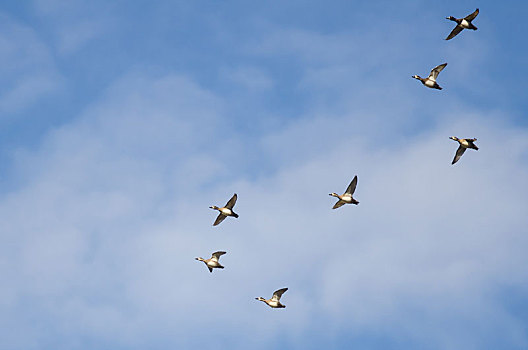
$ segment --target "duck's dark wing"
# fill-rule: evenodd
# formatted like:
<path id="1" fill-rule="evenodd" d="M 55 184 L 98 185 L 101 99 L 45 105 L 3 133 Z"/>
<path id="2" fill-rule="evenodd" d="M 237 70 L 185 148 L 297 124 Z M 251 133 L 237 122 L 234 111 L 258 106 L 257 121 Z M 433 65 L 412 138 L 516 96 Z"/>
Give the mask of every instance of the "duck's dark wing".
<path id="1" fill-rule="evenodd" d="M 235 193 L 232 197 L 227 203 L 225 206 L 225 208 L 232 209 L 234 206 L 237 200 L 237 194 Z"/>
<path id="2" fill-rule="evenodd" d="M 429 78 L 435 81 L 439 73 L 444 69 L 447 64 L 448 63 L 444 63 L 444 64 L 439 65 L 432 69 L 430 73 Z"/>
<path id="3" fill-rule="evenodd" d="M 463 29 L 461 26 L 457 25 L 451 32 L 445 40 L 449 40 L 451 39 L 460 33 Z"/>
<path id="4" fill-rule="evenodd" d="M 453 158 L 452 164 L 454 164 L 461 158 L 464 153 L 466 149 L 460 145 L 456 152 L 454 159 Z"/>
<path id="5" fill-rule="evenodd" d="M 478 150 L 478 147 L 473 143 L 477 140 L 475 139 L 467 139 L 468 142 L 470 146 L 470 148 L 477 150 Z"/>
<path id="6" fill-rule="evenodd" d="M 475 17 L 476 18 L 479 13 L 479 9 L 477 8 L 473 13 L 469 15 L 464 18 L 465 19 L 468 21 L 472 21 Z"/>
<path id="7" fill-rule="evenodd" d="M 345 192 L 346 193 L 348 193 L 352 195 L 355 191 L 357 184 L 357 175 L 356 175 L 351 182 L 347 188 Z"/>
<path id="8" fill-rule="evenodd" d="M 332 209 L 336 209 L 339 208 L 345 204 L 347 203 L 341 200 L 339 200 L 332 208 Z"/>
<path id="9" fill-rule="evenodd" d="M 218 259 L 223 255 L 227 253 L 224 251 L 217 251 L 212 254 L 212 258 L 216 259 L 218 262 Z"/>
<path id="10" fill-rule="evenodd" d="M 281 297 L 288 289 L 289 288 L 283 288 L 278 290 L 273 293 L 272 300 L 274 300 L 279 301 Z"/>
<path id="11" fill-rule="evenodd" d="M 217 217 L 213 225 L 214 226 L 215 226 L 221 223 L 226 217 L 226 216 L 221 213 L 217 216 Z"/>

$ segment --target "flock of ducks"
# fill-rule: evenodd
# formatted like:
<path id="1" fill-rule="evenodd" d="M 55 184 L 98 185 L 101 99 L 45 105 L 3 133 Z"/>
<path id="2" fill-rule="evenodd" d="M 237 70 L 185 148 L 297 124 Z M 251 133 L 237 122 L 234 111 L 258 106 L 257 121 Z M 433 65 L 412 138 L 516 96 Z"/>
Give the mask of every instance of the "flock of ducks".
<path id="1" fill-rule="evenodd" d="M 224 207 L 210 206 L 211 209 L 219 211 L 219 213 L 212 226 L 218 226 L 225 218 L 230 217 L 238 218 L 240 216 L 233 211 L 233 209 L 238 199 L 236 192 L 229 200 Z M 227 253 L 224 251 L 218 251 L 213 253 L 210 259 L 205 259 L 201 257 L 194 258 L 198 261 L 203 261 L 211 274 L 215 268 L 220 269 L 225 269 L 219 262 L 220 257 Z M 287 288 L 283 288 L 275 291 L 270 299 L 266 299 L 262 297 L 255 298 L 255 299 L 263 302 L 272 308 L 285 308 L 286 306 L 280 303 L 280 299 L 283 293 L 289 289 Z M 353 200 L 356 204 L 360 203 L 352 199 L 352 194 L 355 188 L 357 181 L 357 176 L 356 176 L 343 196 L 340 196 L 334 193 L 330 195 L 336 195 L 341 200 L 333 207 L 336 208 L 346 203 L 352 203 Z M 351 193 L 347 195 L 348 191 Z"/>
<path id="2" fill-rule="evenodd" d="M 457 23 L 457 24 L 445 40 L 450 40 L 460 33 L 464 29 L 478 30 L 476 26 L 471 23 L 476 18 L 479 13 L 478 7 L 474 12 L 463 18 L 457 18 L 450 16 L 445 18 L 448 19 Z M 447 65 L 447 62 L 434 67 L 427 78 L 423 78 L 418 75 L 414 75 L 411 77 L 422 82 L 423 85 L 429 88 L 441 90 L 443 89 L 436 81 L 439 74 Z M 470 148 L 478 151 L 478 147 L 473 143 L 477 140 L 476 138 L 470 139 L 460 139 L 452 135 L 450 139 L 457 141 L 459 145 L 454 158 L 451 164 L 455 164 L 461 157 L 464 153 L 466 149 Z"/>
<path id="3" fill-rule="evenodd" d="M 460 33 L 464 29 L 477 30 L 477 27 L 472 24 L 472 20 L 476 18 L 479 13 L 478 7 L 473 13 L 463 18 L 458 19 L 451 16 L 445 18 L 457 23 L 456 27 L 454 28 L 445 40 L 450 40 Z M 352 197 L 356 189 L 358 179 L 356 175 L 342 195 L 335 193 L 330 193 L 329 195 L 338 199 L 338 200 L 331 209 L 336 209 L 346 204 L 353 204 L 358 205 L 360 202 Z M 240 216 L 233 211 L 237 198 L 236 192 L 229 200 L 224 207 L 210 206 L 211 209 L 219 211 L 219 213 L 212 226 L 217 226 L 228 217 L 238 218 Z M 434 67 L 427 78 L 423 78 L 417 75 L 411 77 L 421 81 L 424 86 L 434 89 L 443 90 L 436 81 L 439 74 L 447 65 L 447 62 Z M 451 164 L 457 163 L 464 153 L 468 148 L 478 150 L 478 148 L 474 143 L 477 139 L 475 138 L 469 139 L 460 139 L 452 135 L 450 139 L 457 141 L 459 145 L 454 158 Z M 275 291 L 270 299 L 266 299 L 260 296 L 254 299 L 263 302 L 272 308 L 285 308 L 286 306 L 280 303 L 280 299 L 284 293 L 289 289 L 287 288 L 282 288 Z M 212 253 L 211 259 L 204 259 L 200 257 L 194 259 L 204 262 L 209 271 L 212 273 L 214 269 L 223 269 L 224 267 L 219 262 L 220 257 L 227 253 L 224 251 L 219 251 Z"/>

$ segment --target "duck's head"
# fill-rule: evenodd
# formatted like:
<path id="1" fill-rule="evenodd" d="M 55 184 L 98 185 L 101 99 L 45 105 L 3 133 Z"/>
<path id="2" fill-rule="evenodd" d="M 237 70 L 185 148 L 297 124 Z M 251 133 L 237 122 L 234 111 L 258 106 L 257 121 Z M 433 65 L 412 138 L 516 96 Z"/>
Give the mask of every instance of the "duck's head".
<path id="1" fill-rule="evenodd" d="M 259 301 L 264 301 L 264 302 L 267 300 L 262 297 L 256 297 L 258 298 L 254 298 Z"/>
<path id="2" fill-rule="evenodd" d="M 448 16 L 447 18 L 446 16 L 446 19 L 454 21 L 456 21 L 456 18 L 452 16 Z"/>
<path id="3" fill-rule="evenodd" d="M 420 76 L 416 75 L 413 75 L 412 78 L 420 80 Z"/>
<path id="4" fill-rule="evenodd" d="M 449 138 L 455 141 L 456 141 L 460 140 L 456 137 L 454 136 L 453 136 L 449 137 Z"/>
<path id="5" fill-rule="evenodd" d="M 196 257 L 198 258 L 195 258 L 195 260 L 202 261 L 204 261 L 204 259 L 200 257 Z"/>
<path id="6" fill-rule="evenodd" d="M 336 193 L 330 193 L 329 196 L 338 197 L 338 194 Z"/>
<path id="7" fill-rule="evenodd" d="M 215 210 L 219 210 L 219 208 L 218 207 L 213 205 L 213 206 L 208 207 Z"/>

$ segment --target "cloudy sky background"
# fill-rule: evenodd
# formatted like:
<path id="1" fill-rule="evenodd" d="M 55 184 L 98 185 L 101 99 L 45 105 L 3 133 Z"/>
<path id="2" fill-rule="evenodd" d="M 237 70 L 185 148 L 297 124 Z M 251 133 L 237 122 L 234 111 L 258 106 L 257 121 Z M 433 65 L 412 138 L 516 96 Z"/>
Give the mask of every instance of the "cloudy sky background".
<path id="1" fill-rule="evenodd" d="M 0 349 L 183 349 L 216 347 L 222 349 L 526 349 L 528 345 L 528 266 L 526 257 L 528 196 L 528 101 L 525 88 L 528 26 L 524 19 L 528 4 L 521 1 L 285 1 L 106 1 L 12 0 L 0 4 L 0 330 Z M 445 16 L 463 17 L 478 7 L 482 11 L 475 21 L 478 31 L 465 31 L 447 43 L 444 39 L 454 26 Z M 356 173 L 359 179 L 356 197 L 361 205 L 330 210 L 335 201 L 327 193 L 343 191 Z M 217 215 L 207 206 L 224 204 L 236 191 L 238 219 L 228 218 L 218 227 L 210 226 Z M 478 137 L 479 152 L 469 150 L 455 166 L 449 165 L 458 145 L 447 137 Z M 448 61 L 438 80 L 444 91 L 426 89 L 410 75 L 427 75 L 432 67 Z M 274 310 L 253 299 L 283 287 L 291 288 L 282 298 L 287 309 Z M 226 268 L 211 274 L 194 257 L 208 258 L 215 249 L 229 252 L 221 260 Z"/>

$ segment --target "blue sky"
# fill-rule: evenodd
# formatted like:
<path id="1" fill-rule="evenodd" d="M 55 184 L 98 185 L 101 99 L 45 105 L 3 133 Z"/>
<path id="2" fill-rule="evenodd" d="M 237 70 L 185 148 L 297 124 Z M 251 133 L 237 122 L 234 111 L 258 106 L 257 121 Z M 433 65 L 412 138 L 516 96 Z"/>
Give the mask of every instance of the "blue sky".
<path id="1" fill-rule="evenodd" d="M 528 144 L 527 101 L 522 79 L 527 76 L 526 3 L 519 1 L 287 1 L 34 1 L 4 1 L 0 7 L 0 275 L 0 349 L 184 349 L 213 347 L 235 349 L 527 349 L 528 289 L 526 213 L 528 209 Z M 343 191 L 356 173 L 359 179 L 356 195 L 361 205 L 331 210 L 334 201 L 327 193 Z M 463 17 L 478 7 L 477 31 L 464 31 L 451 41 L 443 40 L 454 26 L 445 16 Z M 236 191 L 238 220 L 228 218 L 218 227 L 211 226 L 216 214 L 207 206 L 224 204 Z M 457 146 L 448 136 L 476 137 L 480 151 L 468 151 L 455 166 L 450 165 Z M 438 79 L 443 91 L 426 89 L 410 75 L 426 75 L 434 65 L 449 63 Z M 291 288 L 282 298 L 288 308 L 274 311 L 253 299 L 283 287 Z M 211 273 L 193 258 L 225 249 L 224 270 Z"/>

